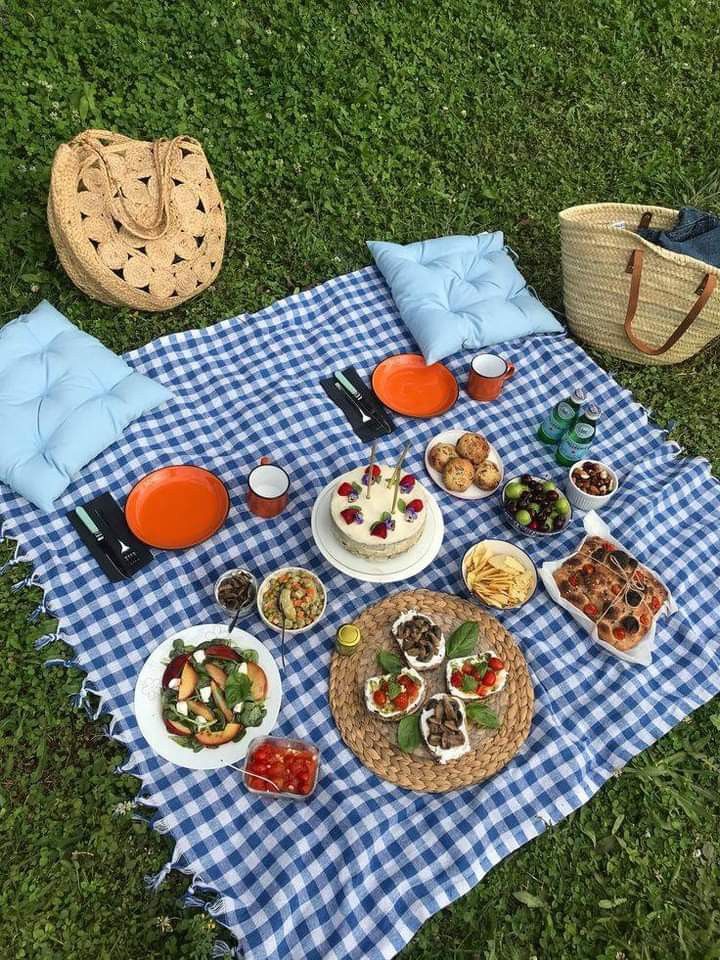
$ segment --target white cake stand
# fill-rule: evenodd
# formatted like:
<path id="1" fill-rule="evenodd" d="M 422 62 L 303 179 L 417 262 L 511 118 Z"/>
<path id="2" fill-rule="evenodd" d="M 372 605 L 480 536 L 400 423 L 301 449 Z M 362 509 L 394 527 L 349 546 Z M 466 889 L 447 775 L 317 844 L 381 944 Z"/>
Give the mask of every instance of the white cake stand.
<path id="1" fill-rule="evenodd" d="M 441 547 L 444 534 L 444 523 L 440 509 L 433 495 L 426 490 L 428 512 L 420 540 L 407 551 L 399 556 L 381 560 L 368 560 L 352 554 L 339 543 L 333 531 L 330 512 L 330 502 L 337 482 L 336 478 L 326 485 L 316 498 L 311 515 L 311 527 L 314 540 L 319 551 L 331 565 L 349 577 L 366 582 L 387 583 L 409 579 L 424 570 L 436 557 Z"/>

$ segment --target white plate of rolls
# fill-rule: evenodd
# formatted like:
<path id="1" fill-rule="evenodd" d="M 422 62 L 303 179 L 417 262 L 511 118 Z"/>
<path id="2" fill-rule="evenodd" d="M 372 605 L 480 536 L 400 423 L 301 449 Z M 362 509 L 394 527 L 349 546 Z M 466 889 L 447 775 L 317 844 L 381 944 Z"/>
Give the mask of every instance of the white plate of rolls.
<path id="1" fill-rule="evenodd" d="M 502 459 L 487 438 L 478 432 L 457 429 L 444 431 L 434 437 L 428 444 L 425 451 L 425 463 L 428 474 L 439 487 L 454 496 L 466 500 L 479 500 L 491 495 L 502 485 L 504 474 Z"/>

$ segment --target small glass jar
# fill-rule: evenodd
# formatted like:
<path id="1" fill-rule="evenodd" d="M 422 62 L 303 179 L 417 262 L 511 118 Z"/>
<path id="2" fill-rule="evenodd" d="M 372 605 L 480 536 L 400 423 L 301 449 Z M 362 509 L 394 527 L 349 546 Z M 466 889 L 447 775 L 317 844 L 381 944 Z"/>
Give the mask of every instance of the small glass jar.
<path id="1" fill-rule="evenodd" d="M 338 654 L 345 656 L 351 656 L 355 654 L 359 648 L 361 637 L 361 632 L 355 624 L 349 623 L 341 625 L 336 634 L 335 648 Z"/>
<path id="2" fill-rule="evenodd" d="M 227 615 L 232 616 L 238 611 L 238 607 L 224 601 L 221 596 L 221 588 L 229 582 L 235 579 L 243 579 L 247 584 L 247 596 L 239 608 L 239 616 L 244 618 L 254 607 L 257 594 L 257 581 L 254 575 L 247 569 L 238 568 L 226 571 L 218 579 L 214 588 L 215 600 Z"/>

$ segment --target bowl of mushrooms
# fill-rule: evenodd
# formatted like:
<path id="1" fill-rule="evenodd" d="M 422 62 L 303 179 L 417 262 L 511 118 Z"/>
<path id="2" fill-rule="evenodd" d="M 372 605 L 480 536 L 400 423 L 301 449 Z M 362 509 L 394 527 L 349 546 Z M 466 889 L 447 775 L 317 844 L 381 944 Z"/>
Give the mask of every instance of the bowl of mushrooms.
<path id="1" fill-rule="evenodd" d="M 573 506 L 583 511 L 596 510 L 606 505 L 616 492 L 619 485 L 617 474 L 608 466 L 600 461 L 590 460 L 584 460 L 575 464 L 570 468 L 566 484 L 566 490 L 567 496 Z"/>

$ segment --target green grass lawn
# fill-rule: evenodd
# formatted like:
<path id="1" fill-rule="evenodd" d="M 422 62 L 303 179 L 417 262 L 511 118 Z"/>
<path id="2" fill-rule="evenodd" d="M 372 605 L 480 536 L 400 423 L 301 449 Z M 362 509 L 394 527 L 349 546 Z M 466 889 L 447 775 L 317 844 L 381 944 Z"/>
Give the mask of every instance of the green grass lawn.
<path id="1" fill-rule="evenodd" d="M 135 347 L 165 332 L 203 326 L 369 262 L 365 238 L 404 240 L 501 227 L 519 254 L 524 272 L 550 306 L 561 307 L 557 212 L 574 203 L 605 199 L 719 206 L 720 44 L 715 6 L 690 0 L 650 0 L 641 6 L 622 0 L 475 0 L 299 3 L 295 0 L 31 2 L 0 0 L 0 213 L 0 324 L 45 296 L 79 325 L 118 351 Z M 137 781 L 114 773 L 124 753 L 69 703 L 81 675 L 41 665 L 57 648 L 35 653 L 32 643 L 50 624 L 26 624 L 40 591 L 10 589 L 28 570 L 21 566 L 0 580 L 0 946 L 0 958 L 36 960 L 206 960 L 217 931 L 206 914 L 177 907 L 188 880 L 175 873 L 156 894 L 145 891 L 142 876 L 157 871 L 169 856 L 170 842 L 132 820 L 124 804 L 136 794 Z M 425 925 L 402 955 L 405 960 L 561 960 L 720 958 L 718 855 L 720 708 L 713 702 L 636 760 L 586 807 L 498 866 L 474 891 Z M 228 239 L 224 268 L 212 291 L 170 314 L 141 315 L 100 305 L 77 292 L 59 268 L 44 221 L 49 169 L 55 146 L 86 127 L 109 127 L 143 139 L 185 132 L 202 140 L 228 205 Z M 599 358 L 665 424 L 676 420 L 674 435 L 689 451 L 720 465 L 718 354 L 710 353 L 680 369 L 636 368 Z M 12 550 L 0 545 L 0 565 Z"/>

